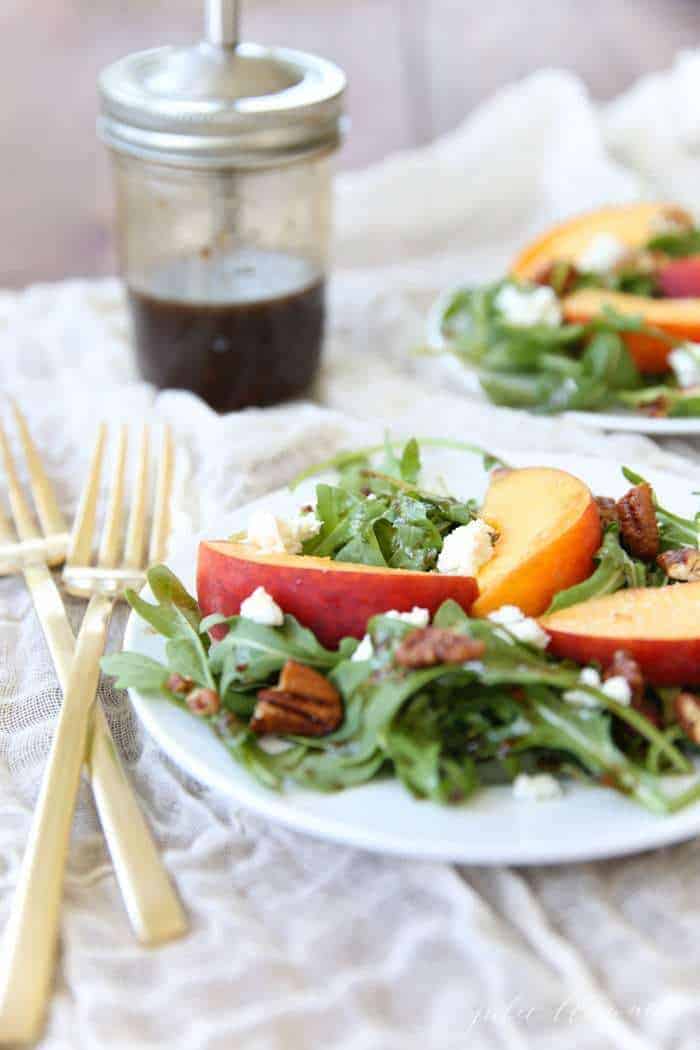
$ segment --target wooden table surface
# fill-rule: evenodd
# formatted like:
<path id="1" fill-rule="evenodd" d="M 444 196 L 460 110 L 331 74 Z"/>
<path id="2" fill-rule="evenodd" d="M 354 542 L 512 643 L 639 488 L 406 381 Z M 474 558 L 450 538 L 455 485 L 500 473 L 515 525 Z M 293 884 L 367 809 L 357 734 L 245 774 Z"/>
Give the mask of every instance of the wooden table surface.
<path id="1" fill-rule="evenodd" d="M 462 120 L 478 101 L 502 85 L 544 65 L 566 66 L 583 75 L 594 97 L 610 98 L 644 72 L 668 66 L 677 51 L 700 44 L 700 4 L 695 0 L 488 0 L 266 0 L 244 3 L 245 36 L 263 42 L 287 44 L 333 57 L 348 72 L 351 134 L 338 163 L 347 167 L 364 166 L 391 151 L 427 141 Z M 31 281 L 112 272 L 115 266 L 111 243 L 111 190 L 106 156 L 94 133 L 96 108 L 95 83 L 99 69 L 125 52 L 161 43 L 190 41 L 201 35 L 198 0 L 41 0 L 40 4 L 3 0 L 0 21 L 0 286 L 20 286 Z"/>

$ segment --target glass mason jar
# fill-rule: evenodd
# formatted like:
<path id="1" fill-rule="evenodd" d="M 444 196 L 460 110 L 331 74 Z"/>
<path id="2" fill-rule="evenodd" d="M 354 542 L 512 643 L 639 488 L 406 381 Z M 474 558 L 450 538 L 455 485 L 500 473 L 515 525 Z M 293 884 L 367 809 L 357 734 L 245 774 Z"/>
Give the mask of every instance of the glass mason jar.
<path id="1" fill-rule="evenodd" d="M 116 187 L 118 252 L 131 312 L 137 362 L 144 378 L 157 386 L 183 388 L 195 392 L 219 412 L 274 403 L 307 393 L 319 368 L 324 322 L 324 294 L 330 223 L 330 154 L 340 142 L 344 77 L 335 65 L 298 52 L 211 40 L 187 49 L 163 48 L 130 56 L 105 70 L 101 77 L 102 112 L 100 130 L 112 153 Z"/>

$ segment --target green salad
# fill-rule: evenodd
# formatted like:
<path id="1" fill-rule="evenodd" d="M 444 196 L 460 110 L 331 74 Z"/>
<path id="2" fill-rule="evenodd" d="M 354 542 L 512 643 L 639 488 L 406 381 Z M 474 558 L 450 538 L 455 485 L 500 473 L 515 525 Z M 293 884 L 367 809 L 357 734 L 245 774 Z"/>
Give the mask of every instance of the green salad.
<path id="1" fill-rule="evenodd" d="M 700 254 L 700 230 L 694 228 L 660 234 L 616 265 L 588 271 L 563 260 L 552 264 L 532 283 L 506 279 L 485 285 L 459 288 L 441 301 L 434 321 L 444 349 L 475 371 L 484 394 L 495 404 L 549 415 L 568 410 L 590 411 L 635 410 L 657 417 L 694 417 L 700 415 L 700 345 L 679 340 L 661 329 L 645 324 L 642 318 L 619 313 L 609 306 L 588 323 L 569 323 L 563 316 L 559 300 L 589 287 L 653 298 L 663 297 L 661 259 L 666 263 Z M 622 338 L 627 331 L 646 334 L 670 347 L 669 372 L 660 377 L 641 375 Z"/>
<path id="2" fill-rule="evenodd" d="M 627 654 L 616 654 L 612 667 L 582 666 L 546 653 L 547 636 L 540 626 L 511 605 L 481 619 L 470 617 L 453 600 L 444 602 L 430 622 L 425 610 L 378 615 L 369 621 L 364 639 L 344 638 L 334 650 L 322 646 L 312 632 L 286 613 L 276 627 L 240 615 L 202 617 L 197 603 L 167 567 L 158 564 L 147 573 L 153 602 L 129 591 L 128 599 L 136 613 L 165 640 L 162 661 L 131 651 L 105 657 L 102 668 L 122 687 L 172 702 L 207 722 L 237 763 L 268 789 L 281 790 L 288 781 L 319 791 L 340 791 L 382 777 L 395 777 L 414 797 L 448 805 L 465 804 L 484 786 L 510 783 L 523 798 L 548 798 L 560 794 L 562 781 L 581 781 L 614 789 L 657 813 L 671 813 L 700 798 L 700 782 L 676 779 L 695 773 L 692 759 L 700 752 L 686 707 L 700 701 L 685 689 L 649 686 Z M 341 455 L 321 467 L 338 469 L 338 484 L 317 486 L 320 531 L 306 543 L 310 552 L 336 556 L 353 543 L 363 558 L 382 558 L 385 565 L 429 567 L 442 532 L 454 523 L 472 520 L 476 507 L 419 488 L 420 449 L 413 440 L 397 453 L 388 441 L 376 466 L 376 449 Z M 596 568 L 588 580 L 555 596 L 552 611 L 625 588 L 679 585 L 652 560 L 629 553 L 623 522 L 610 520 L 606 526 Z M 700 517 L 686 520 L 653 502 L 660 552 L 697 548 Z M 360 513 L 358 506 L 376 503 L 382 515 Z M 644 488 L 644 479 L 626 470 L 628 481 Z"/>
<path id="3" fill-rule="evenodd" d="M 474 499 L 459 500 L 447 494 L 428 491 L 420 485 L 421 459 L 419 443 L 414 437 L 397 453 L 388 437 L 383 445 L 343 454 L 313 468 L 313 474 L 330 468 L 338 472 L 337 484 L 317 484 L 314 512 L 320 526 L 318 532 L 303 543 L 303 554 L 368 565 L 428 572 L 436 569 L 445 538 L 460 526 L 467 525 L 477 518 L 478 504 Z M 504 464 L 494 456 L 475 446 L 460 441 L 421 439 L 422 447 L 437 447 L 477 453 L 483 457 L 485 469 Z"/>

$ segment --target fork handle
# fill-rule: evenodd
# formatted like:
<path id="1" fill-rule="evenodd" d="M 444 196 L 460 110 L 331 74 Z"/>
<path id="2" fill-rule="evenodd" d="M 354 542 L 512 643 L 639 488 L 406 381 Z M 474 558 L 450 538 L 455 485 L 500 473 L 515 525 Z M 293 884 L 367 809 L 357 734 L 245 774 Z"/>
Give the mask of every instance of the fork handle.
<path id="1" fill-rule="evenodd" d="M 62 893 L 73 815 L 87 740 L 90 717 L 99 679 L 99 662 L 103 651 L 113 604 L 111 599 L 98 595 L 90 600 L 76 644 L 75 652 L 38 799 L 0 952 L 0 1042 L 28 1042 L 38 1038 L 42 1029 L 54 968 Z"/>
<path id="2" fill-rule="evenodd" d="M 182 935 L 187 930 L 187 918 L 122 765 L 101 705 L 94 706 L 91 740 L 87 755 L 87 765 L 97 809 L 130 921 L 138 939 L 145 945 L 154 946 Z M 27 567 L 25 577 L 33 596 L 61 686 L 66 694 L 75 643 L 56 584 L 45 565 Z"/>
<path id="3" fill-rule="evenodd" d="M 93 792 L 103 830 L 132 927 L 141 943 L 153 947 L 183 935 L 189 926 L 187 918 L 123 768 L 101 707 L 97 703 L 94 714 L 94 729 L 88 760 Z"/>

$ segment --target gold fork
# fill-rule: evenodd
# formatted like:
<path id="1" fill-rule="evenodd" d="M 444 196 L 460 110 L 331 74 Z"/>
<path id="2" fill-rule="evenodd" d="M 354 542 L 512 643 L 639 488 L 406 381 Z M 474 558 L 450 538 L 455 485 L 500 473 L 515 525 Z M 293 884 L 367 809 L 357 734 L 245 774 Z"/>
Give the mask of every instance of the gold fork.
<path id="1" fill-rule="evenodd" d="M 149 450 L 148 430 L 142 437 L 123 562 L 118 564 L 124 500 L 127 428 L 120 433 L 97 569 L 89 568 L 107 429 L 101 426 L 69 549 L 67 590 L 92 595 L 76 642 L 47 564 L 41 536 L 23 496 L 5 434 L 0 427 L 0 447 L 4 461 L 12 510 L 20 541 L 21 568 L 34 599 L 64 693 L 64 697 L 36 807 L 0 955 L 0 1042 L 27 1042 L 39 1037 L 52 979 L 65 865 L 81 768 L 89 745 L 88 766 L 99 814 L 132 924 L 143 943 L 156 944 L 182 934 L 188 923 L 121 766 L 100 703 L 94 704 L 99 677 L 99 664 L 113 607 L 127 586 L 139 586 L 144 580 Z M 47 536 L 59 535 L 66 530 L 23 416 L 14 408 L 26 457 L 38 516 Z M 172 443 L 166 429 L 161 452 L 148 558 L 161 560 L 167 535 L 172 467 Z M 3 521 L 3 541 L 12 539 L 8 523 Z"/>

